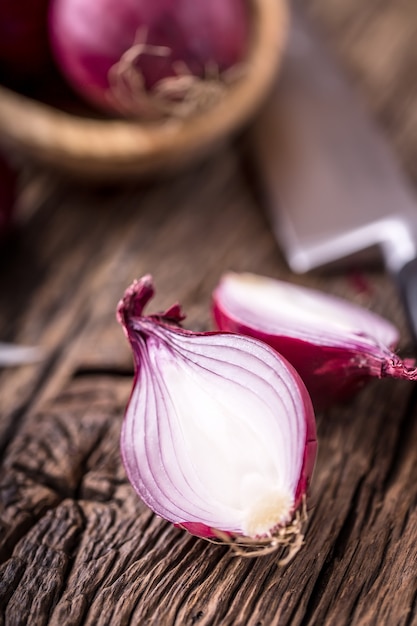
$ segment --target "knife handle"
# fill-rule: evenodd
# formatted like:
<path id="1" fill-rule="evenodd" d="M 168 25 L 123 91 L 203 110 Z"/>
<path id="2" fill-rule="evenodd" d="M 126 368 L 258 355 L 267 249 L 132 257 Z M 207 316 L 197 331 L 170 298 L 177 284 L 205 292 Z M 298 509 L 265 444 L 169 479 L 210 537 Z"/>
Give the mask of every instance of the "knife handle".
<path id="1" fill-rule="evenodd" d="M 417 348 L 417 258 L 414 258 L 397 271 L 396 278 L 401 298 L 405 307 L 406 314 L 408 318 L 409 327 L 412 334 L 415 351 Z"/>

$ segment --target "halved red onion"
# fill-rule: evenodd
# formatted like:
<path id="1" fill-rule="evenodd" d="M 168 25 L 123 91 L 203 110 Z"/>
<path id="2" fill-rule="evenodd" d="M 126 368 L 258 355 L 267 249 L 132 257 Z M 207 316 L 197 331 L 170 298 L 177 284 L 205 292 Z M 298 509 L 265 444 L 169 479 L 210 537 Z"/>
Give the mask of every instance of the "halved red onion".
<path id="1" fill-rule="evenodd" d="M 345 398 L 371 378 L 393 377 L 416 380 L 417 376 L 416 370 L 409 361 L 402 361 L 393 351 L 398 342 L 399 336 L 398 330 L 388 321 L 376 314 L 342 299 L 318 291 L 277 280 L 248 273 L 241 274 L 230 272 L 223 276 L 213 294 L 213 315 L 218 328 L 225 331 L 242 333 L 262 340 L 279 352 L 296 368 L 307 387 L 316 409 L 323 408 L 335 400 Z"/>
<path id="2" fill-rule="evenodd" d="M 275 547 L 282 541 L 299 543 L 300 517 L 297 513 L 303 503 L 315 460 L 316 446 L 315 419 L 310 399 L 300 378 L 291 365 L 267 345 L 249 337 L 220 332 L 198 333 L 182 329 L 178 324 L 183 318 L 178 304 L 161 315 L 143 315 L 143 309 L 154 293 L 152 278 L 146 275 L 128 288 L 118 307 L 118 318 L 132 347 L 135 369 L 135 378 L 122 429 L 121 451 L 128 478 L 139 495 L 156 514 L 200 537 L 226 539 L 243 545 Z"/>

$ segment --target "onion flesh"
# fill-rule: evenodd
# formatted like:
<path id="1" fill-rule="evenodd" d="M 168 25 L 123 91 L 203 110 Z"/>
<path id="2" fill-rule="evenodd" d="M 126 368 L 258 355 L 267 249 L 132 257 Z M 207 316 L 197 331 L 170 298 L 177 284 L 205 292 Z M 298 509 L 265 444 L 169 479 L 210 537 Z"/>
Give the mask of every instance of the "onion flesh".
<path id="1" fill-rule="evenodd" d="M 316 451 L 315 419 L 310 399 L 300 378 L 290 364 L 267 345 L 249 337 L 218 332 L 196 333 L 179 327 L 182 316 L 178 305 L 161 315 L 143 315 L 143 308 L 153 294 L 153 284 L 150 275 L 132 283 L 118 307 L 118 318 L 132 347 L 135 369 L 133 388 L 122 427 L 121 451 L 128 478 L 141 498 L 159 516 L 201 537 L 210 538 L 226 537 L 276 545 L 276 535 L 291 534 L 298 509 L 302 506 L 313 469 Z"/>
<path id="2" fill-rule="evenodd" d="M 393 351 L 399 340 L 398 330 L 389 322 L 375 313 L 336 297 L 290 283 L 248 273 L 227 272 L 221 279 L 213 294 L 213 314 L 217 328 L 224 331 L 242 333 L 262 340 L 279 352 L 295 367 L 306 385 L 316 409 L 324 408 L 336 400 L 346 398 L 373 377 L 392 377 L 415 380 L 417 376 L 413 363 L 401 360 Z"/>

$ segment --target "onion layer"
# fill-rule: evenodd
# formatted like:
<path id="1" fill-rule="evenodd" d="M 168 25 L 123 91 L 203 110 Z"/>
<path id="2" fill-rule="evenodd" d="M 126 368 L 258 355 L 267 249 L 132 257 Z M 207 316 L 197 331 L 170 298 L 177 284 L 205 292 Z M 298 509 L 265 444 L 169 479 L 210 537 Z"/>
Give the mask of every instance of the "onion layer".
<path id="1" fill-rule="evenodd" d="M 263 340 L 284 356 L 296 368 L 307 387 L 316 409 L 323 408 L 335 400 L 345 398 L 371 378 L 393 377 L 413 380 L 417 378 L 416 369 L 407 361 L 402 361 L 393 351 L 398 342 L 399 333 L 393 325 L 378 315 L 344 300 L 317 291 L 249 273 L 241 274 L 230 272 L 222 277 L 213 295 L 213 315 L 218 328 L 225 331 L 242 333 Z"/>
<path id="2" fill-rule="evenodd" d="M 143 309 L 154 293 L 151 276 L 145 276 L 128 289 L 118 307 L 118 318 L 132 347 L 135 369 L 134 382 L 121 433 L 121 451 L 128 478 L 139 495 L 156 514 L 200 537 L 226 539 L 256 549 L 258 545 L 275 548 L 281 541 L 299 543 L 300 517 L 297 513 L 304 501 L 316 454 L 315 419 L 310 399 L 303 383 L 291 365 L 267 345 L 249 337 L 218 332 L 198 333 L 182 329 L 178 324 L 183 318 L 177 305 L 160 315 L 143 316 Z"/>

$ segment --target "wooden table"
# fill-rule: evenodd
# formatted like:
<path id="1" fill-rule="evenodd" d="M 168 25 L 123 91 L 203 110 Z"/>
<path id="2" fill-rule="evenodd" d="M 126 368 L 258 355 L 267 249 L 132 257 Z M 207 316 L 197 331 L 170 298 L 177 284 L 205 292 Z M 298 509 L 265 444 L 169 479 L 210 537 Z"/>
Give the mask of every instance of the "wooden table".
<path id="1" fill-rule="evenodd" d="M 247 270 L 290 280 L 343 296 L 386 316 L 402 330 L 401 351 L 408 353 L 411 343 L 394 287 L 382 269 L 365 269 L 360 273 L 305 276 L 290 275 L 239 159 L 239 143 L 226 147 L 193 168 L 165 182 L 97 189 L 43 170 L 30 173 L 20 201 L 20 232 L 0 254 L 0 339 L 43 346 L 46 358 L 38 364 L 0 371 L 0 514 L 0 623 L 7 625 L 99 625 L 110 624 L 267 626 L 292 624 L 363 625 L 417 625 L 417 465 L 417 412 L 415 386 L 397 381 L 376 381 L 346 404 L 318 414 L 319 454 L 309 501 L 309 518 L 304 547 L 289 565 L 279 568 L 276 554 L 252 559 L 233 556 L 227 548 L 202 541 L 159 520 L 139 501 L 127 481 L 119 459 L 119 432 L 132 381 L 131 355 L 115 316 L 116 302 L 132 279 L 150 271 L 158 288 L 154 311 L 180 300 L 187 314 L 187 328 L 210 329 L 210 296 L 221 274 L 228 269 Z M 417 106 L 416 59 L 417 8 L 414 0 L 374 0 L 364 3 L 353 0 L 312 0 L 307 4 L 386 131 L 408 174 L 417 182 Z"/>

